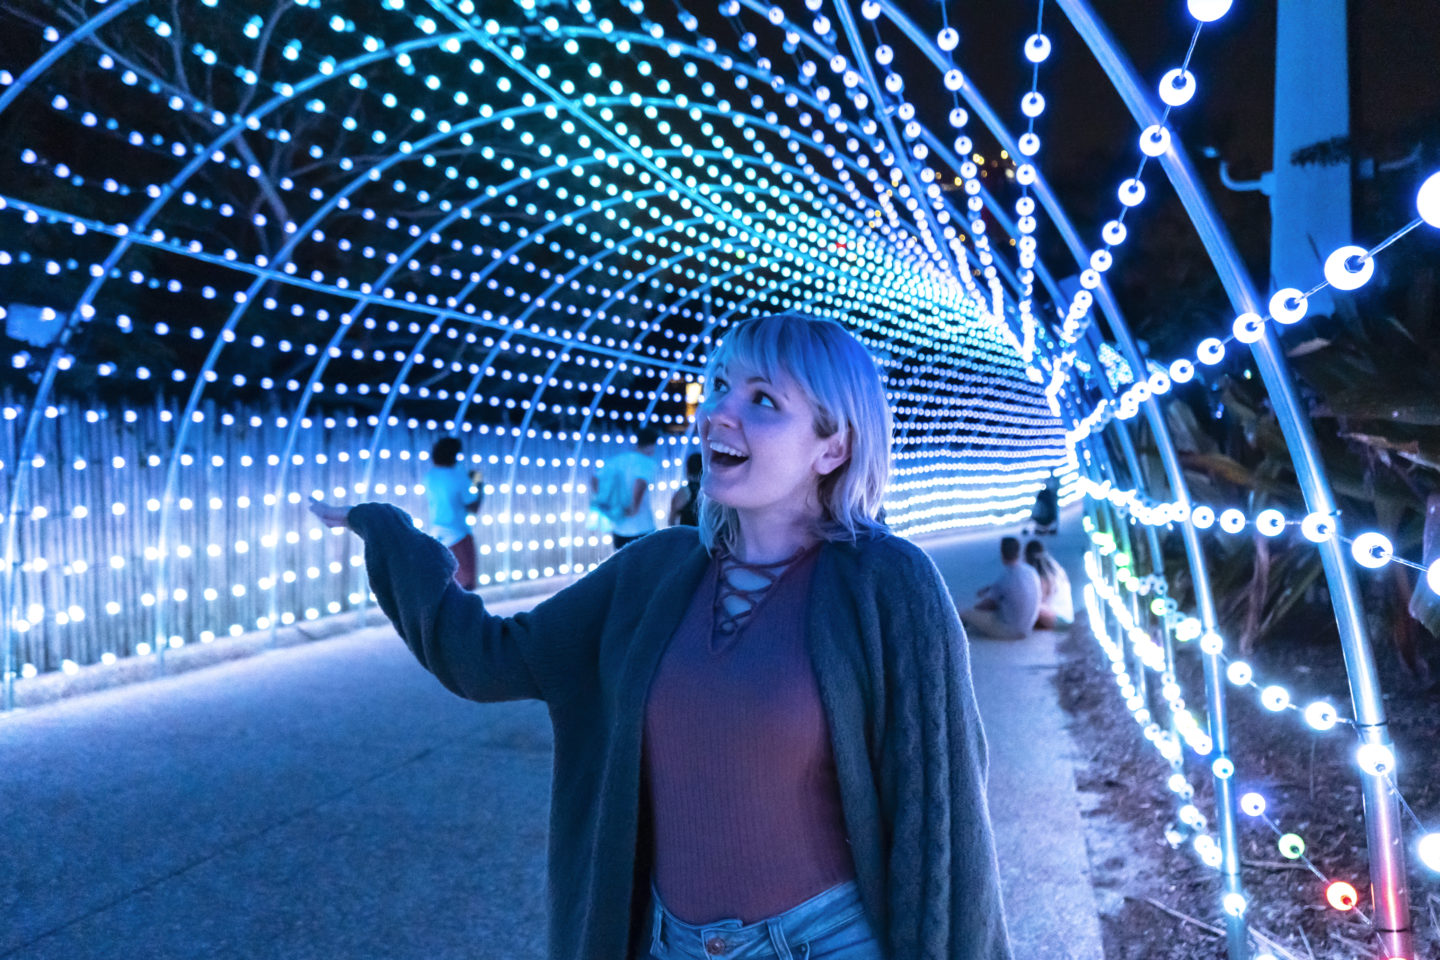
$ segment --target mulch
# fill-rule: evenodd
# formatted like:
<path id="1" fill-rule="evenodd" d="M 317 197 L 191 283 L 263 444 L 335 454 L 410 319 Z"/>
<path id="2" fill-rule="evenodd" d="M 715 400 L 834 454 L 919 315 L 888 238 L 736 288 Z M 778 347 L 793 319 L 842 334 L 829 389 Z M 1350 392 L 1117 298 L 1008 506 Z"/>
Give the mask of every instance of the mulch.
<path id="1" fill-rule="evenodd" d="M 1207 960 L 1226 957 L 1218 872 L 1203 865 L 1188 844 L 1173 849 L 1165 838 L 1166 827 L 1176 822 L 1177 797 L 1166 785 L 1171 771 L 1127 711 L 1100 649 L 1082 619 L 1061 645 L 1063 664 L 1055 677 L 1061 702 L 1072 718 L 1072 733 L 1078 752 L 1077 785 L 1091 805 L 1086 814 L 1093 880 L 1101 903 L 1106 960 Z M 1311 862 L 1331 879 L 1350 881 L 1360 892 L 1359 912 L 1371 913 L 1367 859 L 1354 734 L 1343 725 L 1321 734 L 1310 729 L 1296 710 L 1271 713 L 1260 704 L 1257 690 L 1226 685 L 1237 796 L 1254 789 L 1267 798 L 1267 813 L 1280 829 L 1302 836 Z M 1270 826 L 1240 814 L 1242 881 L 1249 900 L 1248 923 L 1280 945 L 1273 955 L 1311 960 L 1371 960 L 1377 943 L 1356 910 L 1344 914 L 1326 905 L 1324 884 L 1302 864 L 1282 858 Z M 1423 824 L 1440 829 L 1440 686 L 1424 687 L 1408 676 L 1388 649 L 1380 648 L 1377 659 L 1398 759 L 1400 788 Z M 1258 683 L 1280 683 L 1301 706 L 1323 696 L 1348 715 L 1350 697 L 1335 627 L 1318 622 L 1287 636 L 1273 638 L 1249 658 Z M 1415 860 L 1416 829 L 1405 820 L 1416 957 L 1440 957 L 1440 878 Z M 1187 750 L 1187 771 L 1199 809 L 1213 818 L 1213 789 L 1207 765 Z M 1191 649 L 1178 665 L 1182 685 L 1203 717 L 1203 690 L 1198 652 Z"/>

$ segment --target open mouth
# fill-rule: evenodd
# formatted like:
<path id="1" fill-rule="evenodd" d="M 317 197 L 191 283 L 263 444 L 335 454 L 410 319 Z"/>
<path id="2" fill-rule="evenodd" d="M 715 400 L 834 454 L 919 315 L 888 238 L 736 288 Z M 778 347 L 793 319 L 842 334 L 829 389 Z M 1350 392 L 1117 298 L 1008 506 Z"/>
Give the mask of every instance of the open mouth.
<path id="1" fill-rule="evenodd" d="M 710 446 L 710 462 L 712 466 L 721 467 L 727 467 L 736 466 L 747 461 L 750 457 L 725 444 L 712 442 Z"/>

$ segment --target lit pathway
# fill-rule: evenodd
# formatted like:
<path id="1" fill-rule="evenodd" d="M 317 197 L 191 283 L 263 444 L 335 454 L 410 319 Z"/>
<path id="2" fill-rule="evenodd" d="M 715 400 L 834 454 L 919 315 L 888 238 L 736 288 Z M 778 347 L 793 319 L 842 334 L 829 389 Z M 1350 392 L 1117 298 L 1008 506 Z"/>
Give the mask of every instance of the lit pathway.
<path id="1" fill-rule="evenodd" d="M 420 669 L 387 630 L 373 629 L 339 639 L 292 648 L 144 685 L 118 689 L 0 719 L 0 958 L 84 960 L 88 958 L 387 958 L 537 960 L 543 956 L 543 858 L 550 739 L 545 711 L 534 703 L 476 706 L 451 697 Z M 991 744 L 991 792 L 1017 960 L 1100 960 L 1099 934 L 1061 711 L 1050 684 L 1054 639 L 1044 635 L 1019 644 L 974 643 L 974 670 Z M 992 567 L 995 537 L 987 535 L 929 544 L 958 598 L 970 596 Z"/>

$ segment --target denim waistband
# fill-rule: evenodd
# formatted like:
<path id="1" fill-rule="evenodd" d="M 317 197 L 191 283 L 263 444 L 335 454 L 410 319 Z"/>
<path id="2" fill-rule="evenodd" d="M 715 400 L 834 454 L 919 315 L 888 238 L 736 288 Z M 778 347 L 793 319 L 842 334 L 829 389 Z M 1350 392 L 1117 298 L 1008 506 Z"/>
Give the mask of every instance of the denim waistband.
<path id="1" fill-rule="evenodd" d="M 652 886 L 653 910 L 650 945 L 653 956 L 686 960 L 792 960 L 800 944 L 815 939 L 863 915 L 857 883 L 852 880 L 832 887 L 792 908 L 765 920 L 745 925 L 738 919 L 724 919 L 700 925 L 690 924 L 677 918 L 666 909 Z"/>

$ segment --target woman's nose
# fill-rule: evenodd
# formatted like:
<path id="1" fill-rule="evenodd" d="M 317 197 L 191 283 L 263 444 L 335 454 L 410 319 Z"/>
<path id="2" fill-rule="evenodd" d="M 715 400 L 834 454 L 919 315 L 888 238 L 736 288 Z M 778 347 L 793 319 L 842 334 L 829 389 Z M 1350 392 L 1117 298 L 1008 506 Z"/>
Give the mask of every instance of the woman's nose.
<path id="1" fill-rule="evenodd" d="M 728 393 L 707 403 L 705 409 L 705 417 L 712 422 L 718 422 L 732 427 L 737 421 L 733 393 Z"/>

